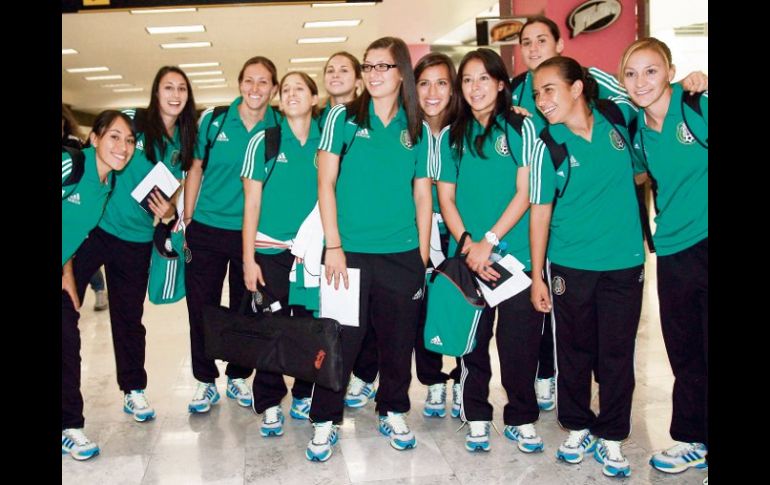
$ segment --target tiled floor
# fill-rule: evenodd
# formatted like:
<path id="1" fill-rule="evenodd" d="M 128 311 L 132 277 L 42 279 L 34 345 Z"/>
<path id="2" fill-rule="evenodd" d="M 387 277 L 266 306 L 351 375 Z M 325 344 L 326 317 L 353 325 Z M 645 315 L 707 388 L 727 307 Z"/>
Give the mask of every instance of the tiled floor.
<path id="1" fill-rule="evenodd" d="M 82 336 L 83 384 L 87 435 L 101 446 L 101 455 L 86 462 L 76 462 L 67 455 L 62 457 L 62 484 L 92 484 L 360 484 L 587 484 L 606 483 L 651 484 L 700 484 L 706 473 L 692 469 L 681 475 L 668 476 L 653 470 L 647 463 L 651 452 L 673 444 L 667 432 L 671 414 L 670 394 L 673 380 L 663 345 L 659 323 L 653 255 L 647 262 L 645 300 L 636 349 L 637 384 L 634 396 L 632 433 L 623 448 L 632 465 L 632 477 L 620 480 L 602 476 L 599 464 L 589 457 L 578 466 L 556 461 L 554 452 L 567 433 L 559 428 L 554 412 L 542 413 L 537 427 L 547 446 L 544 454 L 524 455 L 510 442 L 493 431 L 490 453 L 469 453 L 463 448 L 465 430 L 457 432 L 460 422 L 450 418 L 424 418 L 420 413 L 427 389 L 414 378 L 410 392 L 413 410 L 409 420 L 419 443 L 414 450 L 398 452 L 376 430 L 373 403 L 356 410 L 348 410 L 333 457 L 325 464 L 307 462 L 303 452 L 311 434 L 311 425 L 287 417 L 284 436 L 267 440 L 258 434 L 259 417 L 224 396 L 224 376 L 218 382 L 223 399 L 206 415 L 188 415 L 187 404 L 196 389 L 190 366 L 187 314 L 184 302 L 160 307 L 146 303 L 148 398 L 157 411 L 157 420 L 138 424 L 122 411 L 122 398 L 114 377 L 115 371 L 108 312 L 93 313 L 93 293 L 88 289 L 80 324 Z M 501 410 L 506 400 L 498 375 L 496 347 L 491 344 L 494 374 L 489 397 L 495 407 L 495 425 L 503 429 Z M 450 368 L 450 358 L 446 358 L 445 370 Z M 289 398 L 282 403 L 288 412 Z"/>

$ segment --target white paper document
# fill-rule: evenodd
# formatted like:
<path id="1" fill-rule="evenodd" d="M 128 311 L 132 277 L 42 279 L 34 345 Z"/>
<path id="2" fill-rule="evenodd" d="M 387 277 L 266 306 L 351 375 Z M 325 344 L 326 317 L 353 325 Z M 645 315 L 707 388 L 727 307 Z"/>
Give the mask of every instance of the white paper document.
<path id="1" fill-rule="evenodd" d="M 356 268 L 347 268 L 349 286 L 346 290 L 343 280 L 339 282 L 339 288 L 335 291 L 334 284 L 334 279 L 331 280 L 331 284 L 327 284 L 325 274 L 325 266 L 321 264 L 320 301 L 319 316 L 322 318 L 329 318 L 337 320 L 340 324 L 349 326 L 358 327 L 359 323 L 360 281 L 360 269 Z"/>
<path id="2" fill-rule="evenodd" d="M 507 254 L 497 263 L 510 272 L 511 276 L 501 283 L 497 285 L 494 289 L 490 288 L 484 281 L 477 277 L 478 282 L 485 300 L 490 307 L 495 307 L 501 302 L 510 298 L 523 291 L 531 285 L 531 280 L 524 271 L 525 266 L 511 254 Z"/>
<path id="3" fill-rule="evenodd" d="M 441 215 L 433 212 L 430 239 L 430 259 L 434 267 L 437 267 L 447 258 L 442 251 L 438 224 L 443 221 Z"/>
<path id="4" fill-rule="evenodd" d="M 166 200 L 170 200 L 173 195 L 180 185 L 178 181 L 164 164 L 159 162 L 153 168 L 135 188 L 130 194 L 148 213 L 152 213 L 148 204 L 150 192 L 156 187 L 160 190 Z"/>

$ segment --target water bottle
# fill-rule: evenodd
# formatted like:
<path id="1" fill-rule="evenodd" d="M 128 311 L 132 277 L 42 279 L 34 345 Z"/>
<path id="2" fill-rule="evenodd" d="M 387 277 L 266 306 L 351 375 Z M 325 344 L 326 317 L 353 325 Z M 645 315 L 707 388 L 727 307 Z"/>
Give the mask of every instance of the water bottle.
<path id="1" fill-rule="evenodd" d="M 498 245 L 490 255 L 489 260 L 490 263 L 494 263 L 500 260 L 505 256 L 507 247 L 507 242 L 501 241 Z"/>

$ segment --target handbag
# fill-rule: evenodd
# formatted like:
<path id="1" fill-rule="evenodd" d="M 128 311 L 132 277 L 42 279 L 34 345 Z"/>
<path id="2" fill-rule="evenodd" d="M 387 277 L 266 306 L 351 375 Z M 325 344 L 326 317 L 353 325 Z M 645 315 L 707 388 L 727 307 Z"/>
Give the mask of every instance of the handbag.
<path id="1" fill-rule="evenodd" d="M 427 301 L 426 321 L 423 336 L 426 349 L 437 353 L 458 357 L 468 354 L 475 348 L 476 342 L 475 337 L 480 317 L 485 307 L 485 303 L 474 274 L 467 266 L 461 252 L 465 239 L 471 235 L 465 231 L 461 237 L 454 256 L 443 261 L 432 273 L 428 279 L 426 295 Z"/>
<path id="2" fill-rule="evenodd" d="M 203 309 L 204 345 L 207 358 L 224 360 L 245 367 L 287 375 L 323 386 L 337 392 L 343 389 L 346 384 L 343 374 L 341 339 L 341 326 L 337 321 L 329 318 L 293 317 L 271 313 L 269 299 L 261 292 L 252 293 L 246 292 L 238 309 L 234 310 L 221 306 L 205 305 Z"/>
<path id="3" fill-rule="evenodd" d="M 183 230 L 173 231 L 174 226 L 178 223 L 178 215 L 167 223 L 160 223 L 156 225 L 153 237 L 151 258 L 149 271 L 148 290 L 148 296 L 150 301 L 155 304 L 167 304 L 177 302 L 186 296 L 185 280 L 184 241 L 184 234 Z"/>

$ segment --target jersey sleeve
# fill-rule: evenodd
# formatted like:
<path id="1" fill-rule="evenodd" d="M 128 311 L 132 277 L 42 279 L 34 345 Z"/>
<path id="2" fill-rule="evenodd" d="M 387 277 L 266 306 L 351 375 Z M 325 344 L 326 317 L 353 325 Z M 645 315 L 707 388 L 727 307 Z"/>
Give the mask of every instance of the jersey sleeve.
<path id="1" fill-rule="evenodd" d="M 553 202 L 556 188 L 556 173 L 549 153 L 542 139 L 537 139 L 534 143 L 530 169 L 530 181 L 529 185 L 530 201 L 533 204 L 548 204 Z"/>
<path id="2" fill-rule="evenodd" d="M 451 183 L 457 183 L 458 167 L 455 151 L 450 146 L 449 127 L 446 127 L 440 132 L 437 144 L 436 159 L 434 166 L 435 176 L 436 180 Z"/>
<path id="3" fill-rule="evenodd" d="M 69 177 L 73 169 L 73 161 L 71 156 L 68 152 L 63 150 L 62 153 L 62 186 L 65 180 Z"/>
<path id="4" fill-rule="evenodd" d="M 319 146 L 319 150 L 323 150 L 339 156 L 342 152 L 342 145 L 348 140 L 345 140 L 346 109 L 345 105 L 340 104 L 331 109 L 324 125 Z"/>
<path id="5" fill-rule="evenodd" d="M 264 181 L 265 175 L 265 131 L 263 130 L 256 133 L 249 141 L 245 153 L 241 173 L 241 177 L 257 181 Z"/>
<path id="6" fill-rule="evenodd" d="M 524 118 L 522 126 L 522 142 L 521 163 L 525 166 L 529 166 L 531 165 L 535 142 L 538 139 L 534 123 L 528 118 Z"/>
<path id="7" fill-rule="evenodd" d="M 620 84 L 615 77 L 595 67 L 589 67 L 588 71 L 595 80 L 597 81 L 599 89 L 599 99 L 609 99 L 620 96 L 628 99 L 628 94 L 624 87 L 620 85 Z"/>
<path id="8" fill-rule="evenodd" d="M 429 125 L 423 121 L 422 126 L 422 134 L 418 143 L 414 148 L 416 157 L 415 178 L 423 178 L 430 177 L 431 165 L 434 149 L 431 131 Z"/>

